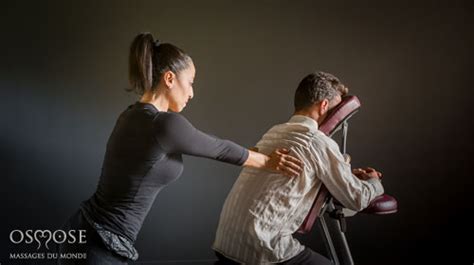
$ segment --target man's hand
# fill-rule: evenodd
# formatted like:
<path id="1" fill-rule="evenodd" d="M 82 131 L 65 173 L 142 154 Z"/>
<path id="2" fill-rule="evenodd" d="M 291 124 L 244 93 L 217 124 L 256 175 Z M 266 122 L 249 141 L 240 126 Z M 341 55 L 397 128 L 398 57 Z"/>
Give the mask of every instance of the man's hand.
<path id="1" fill-rule="evenodd" d="M 380 180 L 382 176 L 382 173 L 370 167 L 365 167 L 367 168 L 356 168 L 352 170 L 352 173 L 358 178 L 362 180 L 367 180 L 371 178 L 375 178 Z"/>

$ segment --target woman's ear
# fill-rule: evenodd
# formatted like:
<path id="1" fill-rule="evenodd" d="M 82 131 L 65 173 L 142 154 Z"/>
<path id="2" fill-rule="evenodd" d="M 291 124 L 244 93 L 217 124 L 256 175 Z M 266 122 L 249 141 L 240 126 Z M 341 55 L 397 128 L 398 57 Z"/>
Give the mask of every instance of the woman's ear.
<path id="1" fill-rule="evenodd" d="M 165 84 L 168 89 L 172 88 L 172 87 L 174 83 L 175 78 L 175 74 L 171 71 L 166 71 L 163 76 Z"/>

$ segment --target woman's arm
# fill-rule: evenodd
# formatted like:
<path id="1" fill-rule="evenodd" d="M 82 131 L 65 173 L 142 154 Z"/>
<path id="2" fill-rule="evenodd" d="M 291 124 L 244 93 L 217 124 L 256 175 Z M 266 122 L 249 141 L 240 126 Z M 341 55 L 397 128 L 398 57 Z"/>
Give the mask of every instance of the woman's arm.
<path id="1" fill-rule="evenodd" d="M 197 129 L 186 119 L 182 115 L 175 113 L 160 113 L 155 119 L 154 124 L 155 138 L 162 148 L 168 152 L 204 157 L 232 164 L 258 168 L 262 168 L 279 171 L 288 175 L 299 175 L 302 170 L 299 165 L 300 161 L 292 156 L 288 155 L 289 150 L 276 150 L 268 156 L 257 152 L 251 151 L 231 141 L 218 138 L 207 134 Z"/>
<path id="2" fill-rule="evenodd" d="M 242 147 L 231 141 L 218 138 L 205 133 L 197 129 L 185 118 L 181 115 L 176 113 L 160 113 L 155 119 L 154 125 L 155 137 L 157 142 L 166 152 L 173 153 L 178 153 L 208 158 L 237 165 L 242 165 L 247 160 L 249 153 L 247 149 Z"/>

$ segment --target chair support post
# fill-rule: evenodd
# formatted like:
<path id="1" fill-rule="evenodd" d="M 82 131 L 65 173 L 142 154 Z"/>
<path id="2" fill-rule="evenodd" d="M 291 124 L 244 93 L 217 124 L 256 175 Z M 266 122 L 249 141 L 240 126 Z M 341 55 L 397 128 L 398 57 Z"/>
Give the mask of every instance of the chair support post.
<path id="1" fill-rule="evenodd" d="M 342 154 L 346 154 L 347 135 L 348 133 L 348 124 L 347 120 L 345 120 L 342 125 Z"/>
<path id="2" fill-rule="evenodd" d="M 342 209 L 337 208 L 332 201 L 328 206 L 327 210 L 328 212 L 328 216 L 335 221 L 336 225 L 332 227 L 331 232 L 332 230 L 332 237 L 330 243 L 333 244 L 333 249 L 335 242 L 338 250 L 338 264 L 343 265 L 354 265 L 354 263 L 348 242 L 342 227 L 342 222 L 345 222 L 344 217 L 336 213 Z"/>
<path id="3" fill-rule="evenodd" d="M 332 240 L 328 227 L 325 220 L 324 213 L 324 209 L 323 211 L 318 219 L 321 229 L 323 232 L 324 242 L 330 258 L 334 265 L 340 265 L 338 258 L 338 256 L 333 243 Z"/>

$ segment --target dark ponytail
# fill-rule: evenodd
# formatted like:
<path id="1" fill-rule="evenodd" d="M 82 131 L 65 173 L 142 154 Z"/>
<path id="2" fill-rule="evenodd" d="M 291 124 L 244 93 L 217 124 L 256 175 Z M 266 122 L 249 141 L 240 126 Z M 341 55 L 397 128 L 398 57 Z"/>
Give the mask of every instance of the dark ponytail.
<path id="1" fill-rule="evenodd" d="M 183 51 L 174 45 L 167 43 L 160 44 L 158 41 L 155 41 L 151 33 L 141 33 L 135 37 L 130 47 L 129 62 L 129 79 L 130 87 L 127 91 L 133 91 L 140 95 L 142 95 L 145 91 L 155 89 L 159 82 L 162 75 L 167 71 L 171 71 L 177 74 L 188 67 L 189 67 L 193 60 Z"/>

